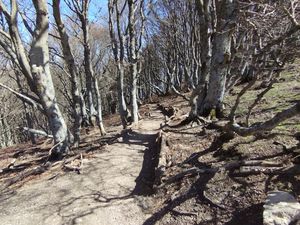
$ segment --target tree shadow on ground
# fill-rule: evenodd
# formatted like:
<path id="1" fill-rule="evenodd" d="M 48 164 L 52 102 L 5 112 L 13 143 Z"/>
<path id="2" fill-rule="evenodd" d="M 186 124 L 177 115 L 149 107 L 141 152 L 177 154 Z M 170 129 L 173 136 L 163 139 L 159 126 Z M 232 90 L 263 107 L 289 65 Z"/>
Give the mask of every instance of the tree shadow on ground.
<path id="1" fill-rule="evenodd" d="M 200 176 L 189 189 L 188 191 L 172 200 L 168 202 L 168 204 L 156 212 L 143 223 L 143 225 L 153 225 L 164 217 L 168 213 L 173 211 L 176 207 L 180 205 L 186 201 L 192 198 L 197 197 L 199 201 L 199 203 L 209 205 L 213 207 L 215 207 L 215 205 L 208 199 L 204 196 L 204 191 L 208 182 L 213 176 L 213 174 L 206 174 Z"/>
<path id="2" fill-rule="evenodd" d="M 210 146 L 210 147 L 207 148 L 201 151 L 193 153 L 182 162 L 181 165 L 186 164 L 195 165 L 196 167 L 199 163 L 198 159 L 203 156 L 210 153 L 215 152 L 215 155 L 213 156 L 217 156 L 218 154 L 222 149 L 223 144 L 231 140 L 231 138 L 226 135 L 228 134 L 221 134 L 220 136 L 216 136 Z"/>
<path id="3" fill-rule="evenodd" d="M 114 196 L 108 196 L 105 194 L 105 190 L 90 190 L 90 193 L 88 194 L 70 198 L 65 201 L 60 203 L 56 211 L 56 212 L 64 222 L 64 224 L 76 224 L 79 219 L 88 215 L 95 214 L 96 210 L 107 207 L 112 204 L 117 204 L 121 205 L 123 203 L 119 200 L 133 199 L 137 195 L 148 195 L 154 193 L 152 188 L 155 180 L 155 169 L 158 164 L 159 151 L 159 147 L 156 141 L 157 134 L 150 134 L 142 133 L 128 129 L 123 131 L 115 138 L 113 143 L 125 144 L 129 145 L 139 145 L 145 147 L 144 154 L 144 158 L 142 168 L 138 176 L 135 180 L 136 184 L 133 190 L 128 190 L 124 187 L 119 187 L 123 190 L 127 190 L 125 191 L 129 194 L 118 194 Z M 79 212 L 69 212 L 69 208 L 75 208 L 78 203 L 86 201 L 92 203 L 80 208 Z M 89 171 L 93 171 L 92 167 Z"/>
<path id="4" fill-rule="evenodd" d="M 51 145 L 47 144 L 45 147 L 45 141 L 40 140 L 37 145 L 33 146 L 28 143 L 28 148 L 19 150 L 14 148 L 9 149 L 10 153 L 7 157 L 11 157 L 16 159 L 16 162 L 7 168 L 3 168 L 0 174 L 0 180 L 3 180 L 2 185 L 0 182 L 0 193 L 8 198 L 14 196 L 5 194 L 6 193 L 10 193 L 14 190 L 9 190 L 9 187 L 13 185 L 16 186 L 12 189 L 15 189 L 23 185 L 24 181 L 33 179 L 35 175 L 36 176 L 42 176 L 43 173 L 52 169 L 51 165 L 55 165 L 56 162 L 49 163 L 49 150 L 51 149 Z M 93 151 L 97 151 L 102 148 L 105 144 L 111 144 L 115 143 L 120 136 L 120 134 L 112 134 L 110 135 L 106 135 L 94 141 L 99 144 L 93 145 L 96 143 L 86 143 L 82 142 L 80 148 L 69 151 L 71 152 L 64 159 L 64 161 L 79 154 L 86 153 Z M 60 162 L 63 163 L 63 161 Z"/>
<path id="5" fill-rule="evenodd" d="M 262 224 L 263 203 L 252 205 L 251 207 L 240 209 L 235 209 L 235 212 L 232 212 L 231 209 L 224 208 L 217 205 L 205 196 L 204 193 L 208 182 L 213 178 L 215 174 L 211 173 L 212 174 L 201 174 L 197 180 L 191 185 L 189 189 L 186 193 L 181 195 L 170 201 L 164 206 L 156 212 L 148 219 L 142 225 L 152 225 L 159 221 L 166 215 L 173 212 L 175 208 L 190 199 L 195 198 L 197 199 L 199 205 L 207 205 L 214 210 L 224 210 L 230 214 L 234 213 L 232 219 L 225 224 L 232 225 L 236 225 L 241 224 L 241 220 L 244 224 L 248 225 L 257 224 L 257 225 Z M 188 164 L 195 167 L 210 169 L 210 165 L 198 161 L 199 157 L 209 154 L 213 153 L 213 156 L 218 158 L 221 156 L 223 144 L 233 139 L 224 133 L 219 136 L 217 135 L 209 147 L 201 151 L 192 154 L 186 159 L 179 165 Z M 218 224 L 213 217 L 212 220 L 208 221 L 203 220 L 200 224 Z M 229 177 L 239 184 L 239 180 L 236 180 L 232 171 L 229 171 Z M 265 137 L 254 137 L 255 141 L 270 138 L 269 136 Z M 278 155 L 277 154 L 270 156 L 264 158 L 270 158 L 275 157 Z M 242 183 L 242 185 L 246 187 L 249 183 Z"/>
<path id="6" fill-rule="evenodd" d="M 89 193 L 75 197 L 72 197 L 64 201 L 51 205 L 51 209 L 56 209 L 44 216 L 44 221 L 48 221 L 54 215 L 58 215 L 63 224 L 72 225 L 78 224 L 79 219 L 93 214 L 97 214 L 96 210 L 103 209 L 109 207 L 113 205 L 121 205 L 122 203 L 118 201 L 129 199 L 133 197 L 131 193 L 127 195 L 115 196 L 107 196 L 102 193 L 102 190 L 89 190 Z M 45 207 L 49 207 L 49 205 L 45 205 Z"/>
<path id="7" fill-rule="evenodd" d="M 143 133 L 131 130 L 130 128 L 126 130 L 122 131 L 120 136 L 122 140 L 118 139 L 118 143 L 122 143 L 130 145 L 140 145 L 145 147 L 144 153 L 143 160 L 142 168 L 138 176 L 135 181 L 136 185 L 131 195 L 141 195 L 145 196 L 148 195 L 153 194 L 153 187 L 155 180 L 156 176 L 155 172 L 159 162 L 159 156 L 160 152 L 159 143 L 156 141 L 158 137 L 158 133 L 152 134 Z"/>
<path id="8" fill-rule="evenodd" d="M 249 207 L 241 210 L 237 210 L 233 215 L 233 218 L 228 222 L 224 224 L 226 225 L 241 225 L 239 224 L 248 225 L 262 225 L 263 223 L 263 203 L 258 204 L 252 205 Z"/>
<path id="9" fill-rule="evenodd" d="M 214 209 L 219 209 L 224 210 L 217 205 L 205 196 L 204 192 L 206 188 L 208 182 L 214 177 L 215 173 L 209 173 L 207 174 L 201 174 L 197 179 L 184 194 L 182 194 L 174 199 L 169 201 L 164 207 L 160 209 L 156 212 L 143 223 L 143 225 L 153 225 L 160 220 L 167 214 L 173 212 L 175 208 L 190 199 L 195 198 L 197 199 L 198 204 L 206 205 Z M 206 154 L 216 151 L 221 148 L 224 143 L 230 140 L 224 136 L 226 135 L 216 136 L 210 147 L 200 152 L 194 153 L 188 157 L 185 161 L 181 163 L 181 165 L 185 164 L 189 164 L 196 167 L 203 168 L 210 168 L 212 165 L 205 164 L 198 161 L 198 158 Z M 205 224 L 205 221 L 202 223 Z"/>

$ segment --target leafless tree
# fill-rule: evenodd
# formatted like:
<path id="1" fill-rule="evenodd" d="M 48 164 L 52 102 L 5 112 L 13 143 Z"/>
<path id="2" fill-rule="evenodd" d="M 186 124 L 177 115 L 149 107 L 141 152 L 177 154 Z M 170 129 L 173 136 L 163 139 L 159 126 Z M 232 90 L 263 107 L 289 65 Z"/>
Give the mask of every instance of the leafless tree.
<path id="1" fill-rule="evenodd" d="M 59 34 L 65 62 L 67 65 L 70 76 L 71 87 L 72 99 L 72 103 L 74 122 L 73 131 L 74 129 L 74 145 L 77 146 L 79 145 L 80 137 L 80 128 L 82 123 L 83 117 L 83 98 L 81 98 L 79 88 L 79 76 L 75 62 L 74 57 L 72 53 L 71 48 L 69 41 L 69 36 L 65 28 L 64 22 L 62 21 L 60 9 L 60 0 L 53 0 L 53 13 Z"/>
<path id="2" fill-rule="evenodd" d="M 32 40 L 29 52 L 25 47 L 21 37 L 18 19 L 19 10 L 18 9 L 17 1 L 12 0 L 10 4 L 10 13 L 2 1 L 0 1 L 1 13 L 4 17 L 8 28 L 8 32 L 3 29 L 1 31 L 0 45 L 6 52 L 10 56 L 12 61 L 16 64 L 22 73 L 26 78 L 32 92 L 34 92 L 37 97 L 37 104 L 41 104 L 45 114 L 48 119 L 49 125 L 53 135 L 56 147 L 52 154 L 60 157 L 67 152 L 71 142 L 69 133 L 66 124 L 56 100 L 55 91 L 53 84 L 50 68 L 49 61 L 48 36 L 48 30 L 49 26 L 48 15 L 47 2 L 43 0 L 40 1 L 32 0 L 36 14 L 34 30 L 31 30 L 27 27 L 32 35 Z"/>
<path id="3" fill-rule="evenodd" d="M 71 0 L 66 0 L 66 2 L 69 7 L 77 16 L 80 22 L 80 26 L 82 31 L 82 43 L 84 50 L 84 65 L 86 80 L 86 91 L 88 106 L 90 117 L 90 122 L 93 126 L 94 123 L 92 119 L 94 115 L 96 118 L 97 124 L 99 128 L 102 135 L 106 134 L 105 133 L 102 116 L 102 107 L 101 98 L 99 90 L 98 81 L 95 75 L 92 63 L 92 58 L 90 44 L 90 28 L 88 14 L 89 10 L 90 0 L 83 0 L 79 1 Z"/>
<path id="4" fill-rule="evenodd" d="M 130 83 L 130 99 L 131 119 L 133 123 L 137 123 L 139 118 L 138 112 L 137 89 L 137 83 L 141 70 L 141 63 L 140 61 L 142 42 L 145 27 L 144 0 L 133 1 L 129 0 L 124 1 L 110 0 L 108 4 L 109 14 L 109 27 L 113 53 L 118 70 L 118 83 L 119 109 L 123 126 L 126 127 L 128 120 L 128 114 L 124 94 L 124 74 L 127 63 L 129 65 Z"/>

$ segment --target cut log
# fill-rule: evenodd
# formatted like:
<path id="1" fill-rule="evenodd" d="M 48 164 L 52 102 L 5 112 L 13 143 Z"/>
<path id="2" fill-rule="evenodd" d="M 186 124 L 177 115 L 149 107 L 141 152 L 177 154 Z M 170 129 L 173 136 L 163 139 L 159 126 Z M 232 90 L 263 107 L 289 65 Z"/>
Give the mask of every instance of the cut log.
<path id="1" fill-rule="evenodd" d="M 160 154 L 158 168 L 159 169 L 164 171 L 167 166 L 167 158 L 166 153 L 168 149 L 167 139 L 166 134 L 162 131 L 161 130 L 158 134 L 157 142 L 160 147 Z"/>

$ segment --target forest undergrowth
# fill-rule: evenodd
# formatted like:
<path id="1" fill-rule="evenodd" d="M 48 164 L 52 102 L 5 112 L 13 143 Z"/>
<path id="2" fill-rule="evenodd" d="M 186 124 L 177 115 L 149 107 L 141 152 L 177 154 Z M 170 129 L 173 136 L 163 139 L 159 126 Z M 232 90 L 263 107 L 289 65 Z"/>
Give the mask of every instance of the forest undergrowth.
<path id="1" fill-rule="evenodd" d="M 228 137 L 222 128 L 224 121 L 218 120 L 212 116 L 200 124 L 195 123 L 182 126 L 177 126 L 189 111 L 188 102 L 180 97 L 175 96 L 156 97 L 139 109 L 142 117 L 151 116 L 150 107 L 157 107 L 165 117 L 161 124 L 161 132 L 164 137 L 161 144 L 160 161 L 156 169 L 155 182 L 150 184 L 145 182 L 152 190 L 151 195 L 147 194 L 139 200 L 145 213 L 151 215 L 143 224 L 241 224 L 241 220 L 246 224 L 262 224 L 263 205 L 268 191 L 279 190 L 290 192 L 295 196 L 300 196 L 300 180 L 299 171 L 300 133 L 299 116 L 287 120 L 271 131 L 244 137 L 237 135 Z M 101 136 L 97 129 L 82 129 L 82 141 L 78 149 L 73 149 L 68 157 L 61 161 L 49 163 L 48 159 L 52 144 L 51 139 L 40 139 L 37 145 L 32 145 L 28 143 L 17 145 L 1 150 L 0 161 L 0 180 L 2 193 L 16 190 L 24 185 L 28 185 L 42 178 L 52 179 L 66 173 L 81 173 L 82 158 L 92 160 L 95 153 L 105 151 L 105 147 L 113 143 L 120 138 L 121 130 L 118 115 L 104 118 L 108 131 L 106 136 Z M 286 108 L 300 98 L 300 80 L 297 65 L 294 65 L 284 74 L 253 110 L 250 119 L 251 124 L 262 122 L 272 117 L 276 112 Z M 236 114 L 236 122 L 243 124 L 247 111 L 247 107 L 263 89 L 259 82 L 244 95 Z M 226 105 L 232 105 L 237 94 L 245 84 L 239 84 L 231 91 L 226 100 Z M 167 109 L 173 109 L 176 115 L 166 115 Z"/>

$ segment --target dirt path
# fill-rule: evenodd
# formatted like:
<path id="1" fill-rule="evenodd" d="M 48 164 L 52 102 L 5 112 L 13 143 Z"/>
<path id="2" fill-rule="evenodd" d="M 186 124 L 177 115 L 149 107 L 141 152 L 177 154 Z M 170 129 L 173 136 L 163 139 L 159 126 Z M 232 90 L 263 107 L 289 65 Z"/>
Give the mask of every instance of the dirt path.
<path id="1" fill-rule="evenodd" d="M 104 152 L 95 154 L 95 158 L 84 160 L 82 174 L 79 175 L 72 172 L 59 176 L 52 180 L 42 179 L 28 185 L 23 186 L 10 196 L 1 196 L 0 205 L 0 224 L 11 225 L 51 224 L 52 225 L 70 224 L 99 225 L 137 225 L 142 224 L 148 217 L 139 206 L 136 196 L 146 191 L 145 186 L 142 187 L 142 172 L 148 172 L 149 163 L 143 163 L 144 158 L 151 157 L 151 151 L 154 151 L 155 135 L 157 133 L 162 117 L 158 111 L 154 111 L 150 118 L 143 120 L 139 129 L 123 132 L 122 136 L 118 138 L 116 143 L 107 146 Z M 151 180 L 151 174 L 147 177 Z"/>

